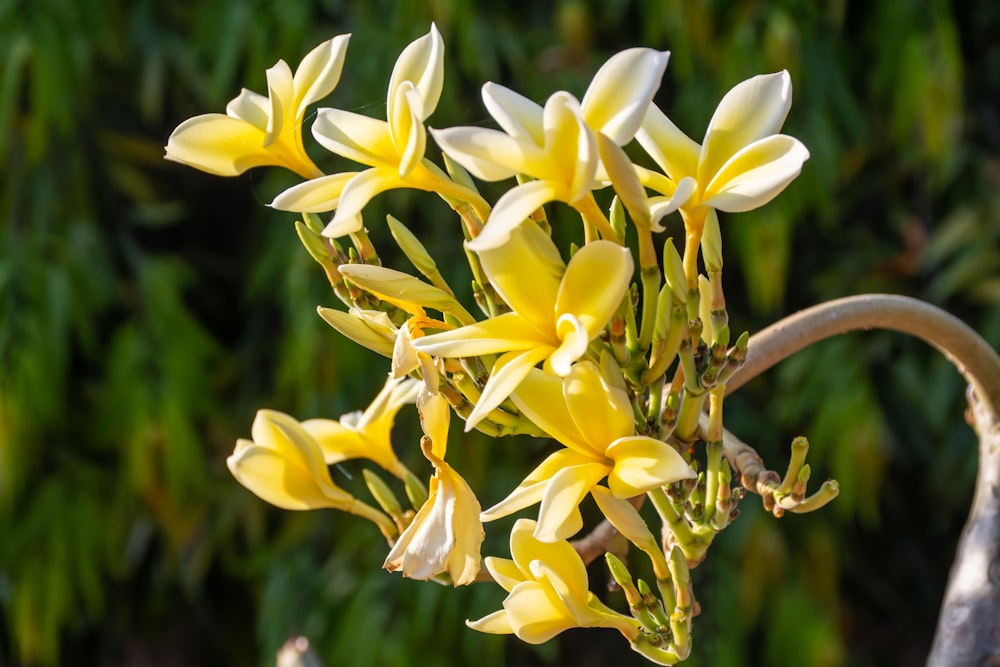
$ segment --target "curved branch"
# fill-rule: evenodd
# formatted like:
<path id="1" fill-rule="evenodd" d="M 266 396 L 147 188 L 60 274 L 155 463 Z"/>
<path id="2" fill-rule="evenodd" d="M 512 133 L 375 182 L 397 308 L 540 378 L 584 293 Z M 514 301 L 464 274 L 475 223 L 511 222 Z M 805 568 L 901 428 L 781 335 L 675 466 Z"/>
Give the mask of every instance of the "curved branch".
<path id="1" fill-rule="evenodd" d="M 992 347 L 962 321 L 934 306 L 911 298 L 895 295 L 874 294 L 850 297 L 824 303 L 791 316 L 765 329 L 751 338 L 746 361 L 742 370 L 726 384 L 728 394 L 792 354 L 820 340 L 853 330 L 887 329 L 907 333 L 926 341 L 943 353 L 956 367 L 970 385 L 971 422 L 978 435 L 980 456 L 975 492 L 969 516 L 960 539 L 948 583 L 928 664 L 934 666 L 1000 664 L 1000 575 L 1000 357 Z"/>

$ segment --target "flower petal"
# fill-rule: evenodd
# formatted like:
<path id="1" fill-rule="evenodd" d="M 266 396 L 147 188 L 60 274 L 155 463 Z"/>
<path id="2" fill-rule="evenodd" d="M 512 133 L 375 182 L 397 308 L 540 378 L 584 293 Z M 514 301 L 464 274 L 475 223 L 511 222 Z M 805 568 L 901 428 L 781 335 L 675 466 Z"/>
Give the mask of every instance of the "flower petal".
<path id="1" fill-rule="evenodd" d="M 779 131 L 790 109 L 792 92 L 790 76 L 786 70 L 776 73 L 756 76 L 738 84 L 725 95 L 716 110 L 709 124 L 702 147 L 697 176 L 699 183 L 706 184 L 733 155 L 746 146 Z"/>
<path id="2" fill-rule="evenodd" d="M 360 172 L 345 172 L 312 179 L 291 187 L 287 189 L 275 197 L 270 206 L 279 210 L 303 213 L 313 213 L 330 211 L 337 208 L 343 189 L 350 180 Z"/>
<path id="3" fill-rule="evenodd" d="M 226 108 L 228 116 L 246 121 L 263 132 L 266 132 L 270 111 L 270 102 L 267 97 L 244 88 L 238 96 L 229 101 Z"/>
<path id="4" fill-rule="evenodd" d="M 189 119 L 180 124 L 172 133 L 165 148 L 166 159 L 184 164 L 209 173 L 221 176 L 236 176 L 253 167 L 278 164 L 276 157 L 263 147 L 264 131 L 246 121 L 221 114 L 204 114 Z"/>
<path id="5" fill-rule="evenodd" d="M 496 130 L 474 127 L 456 127 L 443 129 L 432 129 L 431 133 L 439 147 L 453 159 L 478 178 L 488 181 L 502 180 L 527 171 L 543 157 L 541 148 L 522 140 L 514 138 Z"/>
<path id="6" fill-rule="evenodd" d="M 798 139 L 785 135 L 772 135 L 756 142 L 739 151 L 724 165 L 706 189 L 702 205 L 730 212 L 742 212 L 762 206 L 779 194 L 801 171 L 802 165 L 809 156 L 808 150 Z"/>
<path id="7" fill-rule="evenodd" d="M 522 381 L 512 394 L 511 399 L 524 416 L 534 423 L 546 433 L 565 446 L 592 459 L 604 453 L 594 451 L 585 435 L 580 432 L 568 409 L 563 393 L 563 379 L 539 369 L 533 369 Z"/>
<path id="8" fill-rule="evenodd" d="M 465 429 L 466 433 L 510 396 L 530 370 L 552 353 L 551 346 L 541 346 L 521 352 L 509 352 L 501 356 L 494 365 L 489 378 L 474 408 L 467 418 Z"/>
<path id="9" fill-rule="evenodd" d="M 633 411 L 627 394 L 620 388 L 613 386 L 604 379 L 595 363 L 584 361 L 574 365 L 570 372 L 563 380 L 563 397 L 575 426 L 591 445 L 596 456 L 603 457 L 608 446 L 617 439 L 633 435 L 635 429 Z"/>
<path id="10" fill-rule="evenodd" d="M 452 358 L 477 356 L 515 350 L 534 349 L 545 342 L 534 327 L 517 313 L 506 313 L 499 316 L 456 329 L 413 339 L 413 345 L 418 351 L 434 356 Z"/>
<path id="11" fill-rule="evenodd" d="M 318 313 L 328 324 L 343 335 L 362 346 L 388 358 L 392 358 L 395 336 L 395 328 L 385 313 L 380 311 L 363 311 L 354 309 L 349 313 L 330 308 L 318 307 Z"/>
<path id="12" fill-rule="evenodd" d="M 484 522 L 493 521 L 540 502 L 550 479 L 561 470 L 590 462 L 592 458 L 567 449 L 560 449 L 547 457 L 505 498 L 481 513 L 481 517 Z M 519 561 L 523 566 L 524 576 L 528 576 L 527 567 L 527 560 Z M 516 555 L 515 539 L 512 534 L 512 553 Z M 531 525 L 536 525 L 532 520 Z"/>
<path id="13" fill-rule="evenodd" d="M 600 462 L 589 462 L 576 466 L 568 467 L 556 473 L 545 487 L 539 510 L 538 523 L 534 533 L 535 538 L 543 542 L 554 542 L 570 538 L 583 528 L 582 516 L 579 510 L 579 504 L 594 486 L 610 472 L 610 466 Z"/>
<path id="14" fill-rule="evenodd" d="M 509 593 L 515 585 L 525 580 L 524 576 L 514 561 L 509 559 L 494 557 L 485 557 L 484 562 L 487 569 L 495 581 Z"/>
<path id="15" fill-rule="evenodd" d="M 509 620 L 507 611 L 504 608 L 477 620 L 466 620 L 466 625 L 470 628 L 482 632 L 492 634 L 513 634 L 514 632 Z"/>
<path id="16" fill-rule="evenodd" d="M 635 138 L 642 147 L 669 177 L 676 182 L 686 177 L 693 177 L 697 175 L 701 146 L 686 135 L 654 104 L 650 104 L 647 110 L 642 125 Z"/>
<path id="17" fill-rule="evenodd" d="M 432 23 L 430 30 L 427 34 L 413 41 L 400 53 L 393 70 L 388 87 L 390 98 L 395 90 L 405 81 L 412 82 L 420 96 L 421 104 L 415 110 L 421 121 L 426 119 L 437 106 L 443 86 L 444 43 L 436 25 Z"/>
<path id="18" fill-rule="evenodd" d="M 632 48 L 615 54 L 596 73 L 581 103 L 582 113 L 589 127 L 608 136 L 619 146 L 626 144 L 633 138 L 642 123 L 649 105 L 660 84 L 669 59 L 669 52 L 662 52 L 647 48 Z"/>
<path id="19" fill-rule="evenodd" d="M 580 318 L 570 313 L 561 314 L 556 323 L 557 334 L 561 343 L 552 354 L 549 359 L 547 368 L 560 377 L 564 377 L 570 372 L 572 365 L 586 353 L 590 340 L 589 333 Z"/>
<path id="20" fill-rule="evenodd" d="M 276 64 L 267 70 L 266 74 L 268 86 L 270 107 L 269 121 L 266 132 L 263 146 L 267 147 L 274 143 L 286 130 L 297 131 L 292 125 L 295 121 L 295 117 L 291 115 L 295 112 L 294 103 L 294 97 L 293 76 L 290 68 L 285 61 L 279 60 Z"/>
<path id="21" fill-rule="evenodd" d="M 575 253 L 566 269 L 561 281 L 555 305 L 556 317 L 569 312 L 578 317 L 585 327 L 591 340 L 600 334 L 624 298 L 633 272 L 633 260 L 629 249 L 610 241 L 603 240 L 589 243 Z M 600 289 L 594 288 L 599 283 Z"/>
<path id="22" fill-rule="evenodd" d="M 389 129 L 393 143 L 399 155 L 398 173 L 400 178 L 405 178 L 423 159 L 426 146 L 426 131 L 419 113 L 420 96 L 410 81 L 404 81 L 393 93 L 393 103 L 389 108 Z"/>
<path id="23" fill-rule="evenodd" d="M 331 225 L 338 224 L 358 216 L 366 205 L 377 195 L 388 190 L 404 187 L 408 184 L 400 178 L 395 167 L 376 167 L 360 172 L 345 185 L 341 193 L 341 197 L 334 217 L 331 221 Z M 328 235 L 326 228 L 323 235 Z"/>
<path id="24" fill-rule="evenodd" d="M 317 113 L 317 118 L 312 127 L 312 132 L 317 141 L 329 151 L 368 166 L 390 166 L 394 169 L 398 167 L 399 155 L 392 141 L 388 123 L 356 113 L 332 108 L 320 108 Z"/>
<path id="25" fill-rule="evenodd" d="M 607 455 L 614 460 L 614 466 L 608 477 L 608 485 L 612 493 L 618 498 L 628 498 L 645 492 L 662 485 L 683 479 L 696 478 L 696 474 L 673 447 L 661 441 L 644 436 L 631 436 L 614 441 L 607 449 Z"/>
<path id="26" fill-rule="evenodd" d="M 483 250 L 500 248 L 509 244 L 513 230 L 522 225 L 531 215 L 545 204 L 554 201 L 569 201 L 570 193 L 568 185 L 546 180 L 528 181 L 506 192 L 496 203 L 481 233 L 468 244 L 469 248 L 481 254 Z"/>
<path id="27" fill-rule="evenodd" d="M 294 104 L 295 118 L 302 118 L 306 108 L 311 104 L 327 96 L 336 86 L 340 79 L 350 35 L 344 34 L 325 41 L 317 46 L 304 57 L 295 71 L 293 82 L 296 98 Z"/>
<path id="28" fill-rule="evenodd" d="M 482 88 L 482 98 L 487 109 L 503 130 L 516 139 L 529 141 L 540 147 L 544 144 L 543 110 L 542 106 L 504 86 L 488 81 Z"/>
<path id="29" fill-rule="evenodd" d="M 550 588 L 534 581 L 527 581 L 517 585 L 504 601 L 503 605 L 514 634 L 523 641 L 530 644 L 540 644 L 548 641 L 563 631 L 575 626 L 572 616 Z"/>

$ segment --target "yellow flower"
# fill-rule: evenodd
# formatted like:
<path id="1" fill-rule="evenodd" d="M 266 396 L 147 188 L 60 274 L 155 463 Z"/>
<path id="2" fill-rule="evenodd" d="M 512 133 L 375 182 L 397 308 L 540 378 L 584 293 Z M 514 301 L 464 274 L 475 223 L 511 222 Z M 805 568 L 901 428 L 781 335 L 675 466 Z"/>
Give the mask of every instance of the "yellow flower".
<path id="1" fill-rule="evenodd" d="M 401 570 L 406 577 L 417 579 L 426 579 L 447 571 L 456 586 L 469 584 L 475 580 L 480 568 L 480 547 L 485 536 L 479 516 L 481 508 L 477 498 L 465 480 L 444 460 L 451 408 L 441 395 L 422 392 L 418 401 L 422 425 L 427 436 L 421 442 L 422 451 L 435 468 L 435 473 L 431 480 L 428 498 L 393 546 L 383 566 L 390 571 Z"/>
<path id="2" fill-rule="evenodd" d="M 512 311 L 468 326 L 415 339 L 412 344 L 418 351 L 440 357 L 468 357 L 501 353 L 474 409 L 467 419 L 466 430 L 470 429 L 509 396 L 531 369 L 543 360 L 554 373 L 565 376 L 574 362 L 584 356 L 591 341 L 601 333 L 624 297 L 633 271 L 633 262 L 629 250 L 609 241 L 593 242 L 578 250 L 568 265 L 564 265 L 555 244 L 536 224 L 528 223 L 514 228 L 503 246 L 478 249 L 483 270 L 490 282 Z"/>
<path id="3" fill-rule="evenodd" d="M 710 208 L 730 212 L 742 212 L 762 206 L 782 191 L 800 172 L 809 152 L 798 139 L 777 133 L 784 121 L 791 106 L 791 80 L 786 70 L 778 73 L 756 76 L 737 85 L 722 99 L 710 122 L 702 145 L 698 145 L 677 128 L 655 105 L 651 104 L 636 139 L 663 170 L 667 178 L 642 170 L 646 185 L 665 194 L 688 220 L 703 221 Z"/>
<path id="4" fill-rule="evenodd" d="M 281 210 L 300 212 L 323 212 L 337 209 L 334 218 L 322 234 L 335 238 L 362 229 L 360 211 L 374 196 L 387 190 L 406 187 L 432 191 L 463 200 L 478 199 L 478 195 L 452 181 L 424 157 L 426 142 L 424 122 L 436 107 L 442 90 L 444 47 L 440 33 L 432 23 L 430 32 L 407 46 L 399 56 L 390 79 L 387 97 L 387 122 L 339 109 L 321 108 L 312 129 L 314 138 L 329 151 L 370 167 L 362 172 L 348 172 L 319 177 L 293 187 L 278 195 L 270 205 Z"/>
<path id="5" fill-rule="evenodd" d="M 234 453 L 227 460 L 227 465 L 236 479 L 260 498 L 283 509 L 300 510 L 328 507 L 348 511 L 355 502 L 354 497 L 334 484 L 325 463 L 319 446 L 301 424 L 286 414 L 269 410 L 259 410 L 252 426 L 252 441 L 238 439 Z"/>
<path id="6" fill-rule="evenodd" d="M 505 499 L 483 513 L 483 521 L 489 521 L 505 516 L 536 503 L 541 502 L 535 538 L 547 542 L 565 539 L 577 533 L 583 526 L 578 504 L 606 476 L 610 491 L 616 498 L 629 498 L 677 480 L 695 477 L 695 473 L 672 446 L 657 439 L 635 435 L 633 412 L 626 391 L 606 381 L 593 361 L 580 361 L 563 380 L 536 369 L 531 371 L 510 397 L 525 416 L 566 447 L 549 456 Z"/>
<path id="7" fill-rule="evenodd" d="M 497 202 L 480 237 L 475 240 L 479 248 L 505 243 L 507 233 L 545 203 L 558 200 L 576 206 L 595 189 L 607 184 L 602 180 L 595 133 L 603 133 L 619 146 L 631 140 L 638 129 L 666 67 L 669 53 L 644 48 L 635 48 L 618 53 L 606 62 L 596 74 L 581 103 L 566 91 L 555 92 L 546 102 L 544 108 L 505 87 L 492 83 L 483 85 L 482 96 L 487 109 L 504 131 L 473 127 L 460 127 L 432 131 L 434 138 L 445 152 L 479 178 L 492 181 L 523 174 L 535 179 L 512 189 Z"/>
<path id="8" fill-rule="evenodd" d="M 350 35 L 341 35 L 324 42 L 307 54 L 294 74 L 282 59 L 267 71 L 268 97 L 245 89 L 227 105 L 227 113 L 196 116 L 179 125 L 171 135 L 165 148 L 166 158 L 216 175 L 236 176 L 253 167 L 262 166 L 280 166 L 288 168 L 306 179 L 322 175 L 305 151 L 300 130 L 307 106 L 330 94 L 339 81 Z"/>
<path id="9" fill-rule="evenodd" d="M 398 459 L 392 447 L 390 434 L 396 414 L 405 404 L 413 404 L 420 384 L 418 380 L 406 379 L 400 381 L 390 378 L 366 410 L 343 415 L 339 421 L 328 419 L 313 419 L 302 422 L 301 426 L 319 447 L 326 465 L 331 465 L 354 458 L 364 458 L 374 462 L 400 479 L 405 479 L 409 472 Z"/>
<path id="10" fill-rule="evenodd" d="M 494 634 L 514 634 L 526 643 L 541 644 L 567 629 L 581 627 L 605 627 L 617 629 L 632 642 L 639 634 L 637 622 L 608 608 L 588 590 L 589 583 L 585 565 L 573 547 L 565 541 L 547 543 L 534 539 L 535 522 L 522 518 L 516 522 L 511 534 L 510 546 L 512 559 L 486 557 L 485 565 L 493 577 L 508 593 L 502 609 L 475 621 L 466 621 L 469 627 L 479 631 Z"/>

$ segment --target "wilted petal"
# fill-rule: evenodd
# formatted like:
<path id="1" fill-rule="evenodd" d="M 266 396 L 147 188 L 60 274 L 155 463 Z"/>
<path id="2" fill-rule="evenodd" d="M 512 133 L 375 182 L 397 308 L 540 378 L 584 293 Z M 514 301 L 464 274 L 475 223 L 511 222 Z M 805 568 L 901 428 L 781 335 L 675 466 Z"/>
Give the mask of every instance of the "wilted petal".
<path id="1" fill-rule="evenodd" d="M 776 196 L 801 172 L 802 164 L 809 156 L 809 152 L 799 140 L 786 135 L 773 135 L 760 140 L 739 151 L 724 165 L 706 189 L 703 205 L 730 212 L 740 212 L 754 209 L 768 202 Z"/>
<path id="2" fill-rule="evenodd" d="M 695 473 L 676 450 L 668 444 L 655 439 L 643 436 L 633 436 L 620 439 L 610 444 L 605 454 L 614 460 L 614 466 L 608 477 L 608 485 L 613 494 L 621 499 L 634 496 L 671 482 L 697 477 Z"/>
<path id="3" fill-rule="evenodd" d="M 327 96 L 336 86 L 340 78 L 350 35 L 339 35 L 320 44 L 307 54 L 300 63 L 293 77 L 293 83 L 297 98 L 295 102 L 295 118 L 302 118 L 307 106 Z"/>
<path id="4" fill-rule="evenodd" d="M 306 181 L 287 189 L 275 197 L 270 206 L 279 210 L 304 213 L 314 213 L 331 211 L 337 208 L 343 190 L 347 183 L 359 173 L 357 172 L 346 172 L 320 177 Z"/>
<path id="5" fill-rule="evenodd" d="M 411 81 L 421 96 L 422 105 L 416 110 L 420 120 L 425 120 L 433 111 L 438 103 L 443 86 L 443 72 L 444 44 L 436 25 L 432 23 L 429 33 L 410 43 L 401 53 L 396 62 L 389 83 L 389 97 L 405 81 Z"/>
<path id="6" fill-rule="evenodd" d="M 725 95 L 716 110 L 709 124 L 702 147 L 697 179 L 701 184 L 708 183 L 719 170 L 736 152 L 760 139 L 776 133 L 783 123 L 790 109 L 792 93 L 790 77 L 786 70 L 777 73 L 756 76 L 738 84 Z"/>
<path id="7" fill-rule="evenodd" d="M 669 53 L 646 48 L 632 48 L 615 54 L 596 73 L 581 103 L 582 114 L 590 128 L 606 135 L 619 146 L 626 144 L 633 138 L 642 123 L 649 105 L 659 86 L 669 58 Z"/>
<path id="8" fill-rule="evenodd" d="M 503 130 L 516 139 L 527 140 L 538 146 L 542 146 L 544 141 L 543 114 L 543 107 L 523 96 L 499 84 L 488 82 L 482 86 L 482 98 L 487 109 Z"/>

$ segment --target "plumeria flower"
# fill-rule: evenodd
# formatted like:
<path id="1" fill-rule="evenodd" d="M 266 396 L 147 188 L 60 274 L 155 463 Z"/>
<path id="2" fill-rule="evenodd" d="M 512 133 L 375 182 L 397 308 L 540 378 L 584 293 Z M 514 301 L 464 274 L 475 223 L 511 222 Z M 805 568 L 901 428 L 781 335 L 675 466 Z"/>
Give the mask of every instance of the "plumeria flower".
<path id="1" fill-rule="evenodd" d="M 350 35 L 340 35 L 322 43 L 305 56 L 294 74 L 285 61 L 280 60 L 267 71 L 268 95 L 264 96 L 245 89 L 227 105 L 227 114 L 207 114 L 194 117 L 180 124 L 169 137 L 166 149 L 166 158 L 219 176 L 236 176 L 253 167 L 262 166 L 280 166 L 290 169 L 304 178 L 314 178 L 322 174 L 306 153 L 302 141 L 301 128 L 307 106 L 329 95 L 339 81 Z"/>
<path id="2" fill-rule="evenodd" d="M 340 173 L 316 178 L 288 189 L 276 197 L 271 206 L 282 210 L 298 212 L 324 212 L 336 209 L 336 214 L 322 234 L 335 238 L 362 229 L 360 212 L 374 196 L 387 190 L 406 187 L 432 191 L 464 201 L 481 200 L 474 192 L 455 183 L 424 157 L 426 142 L 425 120 L 436 108 L 443 86 L 444 43 L 437 28 L 432 24 L 430 32 L 407 46 L 398 58 L 390 79 L 387 97 L 387 122 L 339 109 L 321 108 L 312 129 L 316 140 L 329 151 L 370 167 L 364 171 Z"/>
<path id="3" fill-rule="evenodd" d="M 493 578 L 508 592 L 502 609 L 475 621 L 466 621 L 469 628 L 492 634 L 514 634 L 521 640 L 531 644 L 542 644 L 567 629 L 581 627 L 605 627 L 617 629 L 632 642 L 639 634 L 637 621 L 607 608 L 590 590 L 586 568 L 580 556 L 568 542 L 543 543 L 532 536 L 536 529 L 535 522 L 527 519 L 518 519 L 511 533 L 510 544 L 512 559 L 488 557 L 484 561 Z"/>
<path id="4" fill-rule="evenodd" d="M 561 201 L 588 211 L 591 191 L 606 184 L 601 175 L 596 135 L 601 132 L 619 146 L 630 141 L 639 127 L 665 70 L 669 54 L 645 48 L 634 48 L 616 54 L 599 69 L 581 102 L 565 91 L 555 92 L 546 102 L 544 108 L 513 91 L 493 83 L 484 84 L 482 94 L 485 106 L 504 131 L 473 127 L 460 127 L 432 131 L 434 138 L 444 151 L 478 178 L 490 181 L 500 180 L 521 174 L 535 179 L 512 189 L 499 200 L 491 213 L 483 234 L 474 241 L 473 249 L 503 244 L 510 230 L 547 202 Z"/>
<path id="5" fill-rule="evenodd" d="M 449 574 L 454 585 L 465 585 L 475 581 L 480 568 L 480 549 L 485 535 L 479 515 L 481 510 L 478 500 L 466 481 L 444 460 L 446 449 L 451 409 L 447 402 L 441 395 L 423 391 L 418 400 L 422 426 L 426 435 L 421 444 L 422 451 L 436 470 L 430 482 L 428 498 L 393 546 L 383 566 L 390 571 L 401 570 L 404 575 L 410 578 L 425 580 L 445 572 Z"/>
<path id="6" fill-rule="evenodd" d="M 420 382 L 412 379 L 396 380 L 389 378 L 380 392 L 364 412 L 359 411 L 343 415 L 339 421 L 328 419 L 312 419 L 302 422 L 301 426 L 314 440 L 321 450 L 325 464 L 330 465 L 357 458 L 364 458 L 374 462 L 400 479 L 405 479 L 410 473 L 397 457 L 392 447 L 390 434 L 396 416 L 402 407 L 415 402 Z"/>
<path id="7" fill-rule="evenodd" d="M 584 526 L 578 504 L 606 476 L 609 490 L 616 498 L 629 498 L 672 482 L 695 477 L 695 473 L 672 446 L 654 438 L 636 435 L 632 408 L 626 390 L 607 381 L 593 362 L 582 361 L 575 364 L 565 379 L 535 369 L 531 371 L 510 397 L 525 416 L 566 447 L 549 456 L 505 499 L 483 513 L 484 522 L 497 519 L 539 502 L 541 503 L 535 537 L 546 542 L 568 539 Z"/>
<path id="8" fill-rule="evenodd" d="M 572 364 L 585 355 L 591 341 L 601 333 L 624 297 L 633 271 L 633 261 L 629 250 L 609 241 L 596 241 L 579 249 L 568 264 L 564 264 L 552 239 L 533 222 L 513 228 L 504 246 L 479 249 L 478 254 L 486 277 L 512 311 L 471 325 L 414 339 L 412 344 L 420 352 L 440 357 L 470 357 L 500 353 L 480 398 L 467 420 L 466 431 L 470 430 L 513 391 L 533 367 L 544 361 L 549 369 L 560 376 L 568 374 Z M 595 289 L 595 279 L 601 282 Z"/>
<path id="9" fill-rule="evenodd" d="M 645 173 L 647 185 L 676 200 L 689 227 L 700 228 L 711 209 L 732 212 L 742 212 L 762 206 L 782 191 L 800 172 L 809 152 L 799 139 L 778 133 L 791 107 L 791 80 L 786 70 L 778 73 L 756 76 L 740 83 L 725 95 L 712 117 L 701 146 L 686 136 L 652 103 L 635 138 L 666 174 L 667 180 L 649 172 Z M 682 202 L 677 201 L 678 193 L 683 193 Z"/>
<path id="10" fill-rule="evenodd" d="M 389 517 L 354 497 L 336 485 L 332 480 L 320 445 L 306 427 L 287 414 L 270 410 L 259 410 L 251 428 L 252 440 L 238 439 L 234 452 L 226 461 L 232 474 L 242 485 L 270 504 L 289 510 L 302 510 L 330 508 L 348 512 L 372 520 L 388 538 L 396 530 Z"/>

